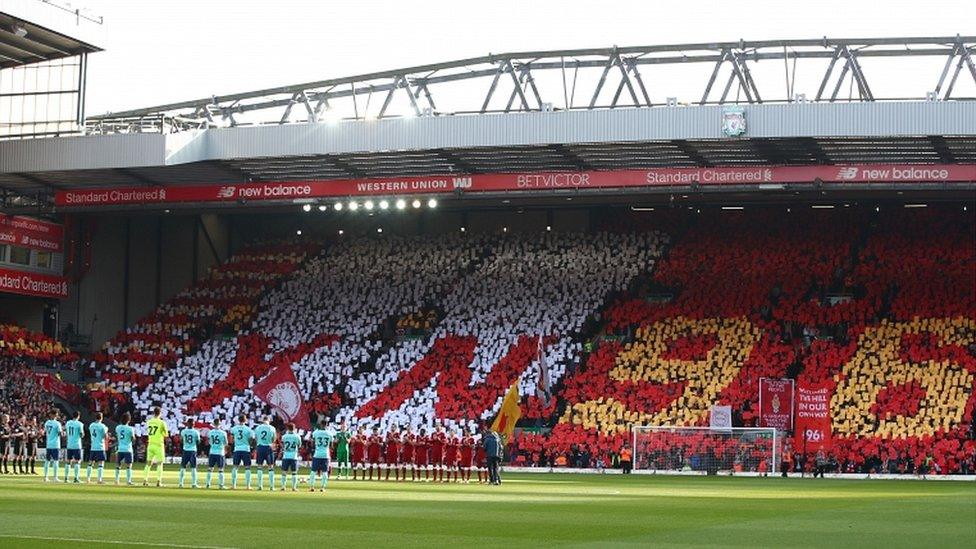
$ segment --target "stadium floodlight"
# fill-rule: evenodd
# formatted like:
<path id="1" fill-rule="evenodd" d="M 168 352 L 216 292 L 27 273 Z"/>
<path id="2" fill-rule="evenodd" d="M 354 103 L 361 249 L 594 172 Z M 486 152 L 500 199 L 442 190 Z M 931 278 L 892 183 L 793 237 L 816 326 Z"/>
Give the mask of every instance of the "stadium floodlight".
<path id="1" fill-rule="evenodd" d="M 783 441 L 774 428 L 724 428 L 669 426 L 633 426 L 632 439 L 634 453 L 633 470 L 656 471 L 694 471 L 715 474 L 719 472 L 775 473 L 779 464 Z M 733 447 L 734 451 L 719 451 Z"/>
<path id="2" fill-rule="evenodd" d="M 343 204 L 340 202 L 336 202 L 333 207 L 335 211 L 341 211 L 343 208 Z"/>
<path id="3" fill-rule="evenodd" d="M 323 204 L 318 206 L 318 210 L 321 212 L 325 212 L 327 210 L 327 206 Z"/>
<path id="4" fill-rule="evenodd" d="M 304 204 L 302 208 L 304 212 L 310 212 L 312 208 L 310 204 Z"/>
<path id="5" fill-rule="evenodd" d="M 382 210 L 387 210 L 389 207 L 389 202 L 386 200 L 381 200 L 379 203 L 379 208 Z"/>
<path id="6" fill-rule="evenodd" d="M 414 199 L 412 203 L 413 208 L 415 208 L 416 209 L 421 207 L 421 201 L 418 199 Z"/>
<path id="7" fill-rule="evenodd" d="M 377 228 L 377 233 L 380 233 L 380 235 L 383 231 L 383 229 L 381 228 Z"/>
<path id="8" fill-rule="evenodd" d="M 344 234 L 344 230 L 340 229 L 339 228 L 338 233 L 341 237 Z"/>
<path id="9" fill-rule="evenodd" d="M 546 227 L 546 231 L 549 232 L 551 232 L 552 228 L 550 225 L 547 225 Z"/>
<path id="10" fill-rule="evenodd" d="M 438 204 L 437 200 L 434 198 L 432 198 L 428 200 L 427 205 L 429 208 L 436 208 Z"/>
<path id="11" fill-rule="evenodd" d="M 503 232 L 507 233 L 508 229 L 506 225 L 504 228 L 503 226 Z"/>
<path id="12" fill-rule="evenodd" d="M 466 229 L 463 225 L 461 228 L 460 226 L 460 232 L 462 232 L 462 233 L 466 231 Z"/>
<path id="13" fill-rule="evenodd" d="M 296 233 L 297 236 L 301 236 L 303 233 L 303 231 L 301 230 L 297 230 Z"/>
<path id="14" fill-rule="evenodd" d="M 355 201 L 350 201 L 348 207 L 350 211 L 354 211 L 358 210 L 359 204 Z"/>
<path id="15" fill-rule="evenodd" d="M 364 202 L 364 208 L 369 211 L 373 210 L 374 206 L 374 204 L 372 200 L 368 200 Z"/>
<path id="16" fill-rule="evenodd" d="M 403 199 L 398 199 L 396 202 L 396 207 L 398 210 L 402 210 L 406 208 L 406 201 Z"/>

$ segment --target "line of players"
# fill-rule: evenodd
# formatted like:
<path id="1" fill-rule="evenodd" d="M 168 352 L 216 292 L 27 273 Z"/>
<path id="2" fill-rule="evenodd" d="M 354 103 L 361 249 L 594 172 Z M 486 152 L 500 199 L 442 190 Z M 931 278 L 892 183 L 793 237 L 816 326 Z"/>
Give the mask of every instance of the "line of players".
<path id="1" fill-rule="evenodd" d="M 470 483 L 473 469 L 477 472 L 478 483 L 488 482 L 485 449 L 469 431 L 460 438 L 447 433 L 440 426 L 432 433 L 402 433 L 392 429 L 383 437 L 374 429 L 368 433 L 362 428 L 349 439 L 352 479 L 371 480 L 386 480 L 406 481 L 409 470 L 411 481 L 453 482 Z"/>
<path id="2" fill-rule="evenodd" d="M 368 434 L 362 428 L 355 434 L 348 431 L 344 422 L 337 433 L 323 423 L 306 437 L 314 447 L 308 484 L 314 492 L 316 478 L 321 479 L 321 489 L 325 490 L 330 473 L 336 478 L 372 480 L 392 479 L 405 482 L 409 469 L 412 481 L 470 482 L 472 468 L 477 471 L 479 483 L 488 481 L 484 449 L 469 432 L 460 438 L 449 435 L 440 427 L 429 436 L 391 431 L 383 438 L 375 430 Z M 253 430 L 248 424 L 246 416 L 240 415 L 228 434 L 216 419 L 206 434 L 208 444 L 206 488 L 210 488 L 216 472 L 220 490 L 225 488 L 226 457 L 232 439 L 232 489 L 237 489 L 240 469 L 244 468 L 246 489 L 252 489 L 252 450 L 256 457 L 259 490 L 264 488 L 263 476 L 268 475 L 270 491 L 275 489 L 276 449 L 281 451 L 280 471 L 282 475 L 281 490 L 286 489 L 290 474 L 292 491 L 298 489 L 298 472 L 303 441 L 294 424 L 288 424 L 280 442 L 268 416 Z M 53 410 L 44 425 L 45 441 L 44 482 L 81 482 L 81 465 L 85 462 L 82 449 L 86 431 L 78 413 L 62 427 L 57 410 Z M 148 485 L 152 467 L 157 469 L 157 486 L 162 486 L 163 465 L 165 461 L 164 441 L 169 435 L 159 407 L 146 422 L 148 438 L 144 486 Z M 109 452 L 109 434 L 100 413 L 87 429 L 89 441 L 86 482 L 91 483 L 93 469 L 97 471 L 97 483 L 104 484 L 104 470 Z M 125 412 L 115 430 L 116 452 L 115 484 L 119 484 L 124 470 L 126 485 L 132 485 L 133 447 L 135 435 L 129 414 Z M 203 437 L 191 418 L 179 433 L 182 452 L 178 486 L 183 487 L 188 472 L 194 489 L 200 487 L 197 481 L 197 458 Z M 66 465 L 63 479 L 59 475 L 62 437 L 66 439 Z M 336 468 L 330 467 L 333 454 L 336 459 Z"/>

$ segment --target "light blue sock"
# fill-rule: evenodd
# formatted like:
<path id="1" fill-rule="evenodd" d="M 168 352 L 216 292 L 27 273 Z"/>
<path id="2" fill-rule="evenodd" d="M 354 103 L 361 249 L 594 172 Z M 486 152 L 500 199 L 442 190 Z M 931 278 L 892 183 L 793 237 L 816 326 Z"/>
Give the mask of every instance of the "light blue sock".
<path id="1" fill-rule="evenodd" d="M 87 466 L 86 476 L 86 480 L 90 482 L 92 474 L 93 469 L 92 464 L 90 461 Z"/>
<path id="2" fill-rule="evenodd" d="M 238 481 L 238 467 L 234 466 L 232 470 L 232 487 L 236 489 Z"/>
<path id="3" fill-rule="evenodd" d="M 191 478 L 193 486 L 197 486 L 197 469 L 194 467 L 191 471 Z"/>
<path id="4" fill-rule="evenodd" d="M 206 477 L 206 487 L 209 488 L 211 487 L 212 475 L 212 470 L 208 470 Z"/>
<path id="5" fill-rule="evenodd" d="M 273 469 L 269 470 L 269 480 L 270 488 L 274 490 L 275 484 L 275 473 Z"/>
<path id="6" fill-rule="evenodd" d="M 99 483 L 103 482 L 104 470 L 104 463 L 100 463 L 97 470 L 97 479 Z"/>
<path id="7" fill-rule="evenodd" d="M 181 468 L 179 471 L 179 476 L 178 485 L 181 489 L 184 485 L 185 469 Z"/>
<path id="8" fill-rule="evenodd" d="M 218 476 L 220 488 L 225 486 L 225 475 L 223 471 L 222 470 L 218 472 Z"/>
<path id="9" fill-rule="evenodd" d="M 132 468 L 130 467 L 126 469 L 126 479 L 127 483 L 131 483 L 132 481 Z"/>
<path id="10" fill-rule="evenodd" d="M 58 480 L 59 476 L 59 470 L 60 472 L 59 465 L 59 461 L 54 461 L 54 468 L 53 472 L 55 481 L 56 480 Z"/>
<path id="11" fill-rule="evenodd" d="M 117 466 L 116 470 L 115 471 L 115 482 L 118 483 L 120 479 L 120 477 L 121 469 Z"/>
<path id="12" fill-rule="evenodd" d="M 326 473 L 322 474 L 321 477 L 321 490 L 325 490 L 326 487 L 328 482 L 328 478 L 329 476 L 327 471 Z"/>
<path id="13" fill-rule="evenodd" d="M 246 486 L 249 490 L 252 486 L 251 481 L 252 474 L 252 470 L 253 469 L 249 468 L 245 470 L 245 476 Z"/>
<path id="14" fill-rule="evenodd" d="M 284 490 L 287 488 L 288 474 L 283 472 L 282 475 L 282 482 L 281 489 Z"/>
<path id="15" fill-rule="evenodd" d="M 81 467 L 79 462 L 76 462 L 74 466 L 74 478 L 76 481 L 80 481 L 80 467 Z"/>
<path id="16" fill-rule="evenodd" d="M 297 489 L 298 485 L 298 477 L 297 473 L 293 473 L 292 476 L 292 487 L 293 489 Z"/>
<path id="17" fill-rule="evenodd" d="M 44 472 L 44 477 L 45 481 L 49 480 L 49 463 L 46 459 L 44 462 L 43 468 Z"/>
<path id="18" fill-rule="evenodd" d="M 310 487 L 310 488 L 314 488 L 316 477 L 316 471 L 312 470 L 309 475 L 308 483 Z"/>
<path id="19" fill-rule="evenodd" d="M 259 468 L 257 472 L 257 485 L 259 489 L 263 489 L 263 484 L 264 470 L 260 468 Z"/>

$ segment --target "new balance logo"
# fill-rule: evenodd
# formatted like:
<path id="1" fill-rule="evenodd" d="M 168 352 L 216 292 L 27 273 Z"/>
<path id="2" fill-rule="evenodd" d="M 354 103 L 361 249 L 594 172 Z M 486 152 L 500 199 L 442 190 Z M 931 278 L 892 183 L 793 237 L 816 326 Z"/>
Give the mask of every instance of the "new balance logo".
<path id="1" fill-rule="evenodd" d="M 839 169 L 837 176 L 838 179 L 843 180 L 849 180 L 856 179 L 858 175 L 859 169 L 856 167 L 845 167 Z"/>
<path id="2" fill-rule="evenodd" d="M 220 188 L 217 194 L 218 198 L 233 198 L 235 194 L 236 190 L 236 186 L 225 186 Z"/>

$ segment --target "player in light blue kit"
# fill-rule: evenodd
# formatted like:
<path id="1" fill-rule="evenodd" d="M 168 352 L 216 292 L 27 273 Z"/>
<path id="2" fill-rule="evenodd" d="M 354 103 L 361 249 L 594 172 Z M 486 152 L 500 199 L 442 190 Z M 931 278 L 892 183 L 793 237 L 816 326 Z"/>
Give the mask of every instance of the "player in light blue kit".
<path id="1" fill-rule="evenodd" d="M 69 471 L 73 473 L 73 483 L 80 483 L 80 466 L 82 459 L 82 442 L 84 435 L 84 426 L 80 419 L 81 415 L 81 411 L 76 411 L 72 419 L 66 422 L 65 427 L 67 442 L 66 446 L 67 450 L 67 464 L 65 472 L 64 483 L 69 482 Z"/>
<path id="2" fill-rule="evenodd" d="M 315 492 L 315 486 L 316 474 L 320 475 L 321 481 L 321 491 L 324 492 L 326 488 L 329 474 L 331 446 L 335 437 L 334 432 L 327 430 L 327 424 L 324 420 L 312 434 L 312 439 L 314 446 L 314 451 L 311 470 L 308 483 L 310 487 L 310 492 Z"/>
<path id="3" fill-rule="evenodd" d="M 93 464 L 97 462 L 97 480 L 98 484 L 103 484 L 104 468 L 105 462 L 107 458 L 106 453 L 106 440 L 108 431 L 103 422 L 103 414 L 99 411 L 94 422 L 90 424 L 88 429 L 89 433 L 90 446 L 89 457 L 87 468 L 86 482 L 91 483 Z"/>
<path id="4" fill-rule="evenodd" d="M 44 482 L 49 482 L 49 470 L 53 470 L 53 482 L 60 482 L 59 477 L 59 466 L 61 442 L 62 430 L 62 425 L 58 419 L 59 414 L 57 410 L 52 408 L 48 419 L 44 424 L 44 430 L 46 438 L 46 453 L 44 465 Z"/>
<path id="5" fill-rule="evenodd" d="M 119 485 L 120 472 L 124 465 L 126 472 L 126 484 L 132 486 L 133 445 L 134 437 L 134 431 L 130 424 L 131 422 L 131 416 L 129 412 L 125 412 L 122 417 L 121 422 L 117 425 L 115 430 L 117 445 L 116 456 L 117 466 L 115 472 L 115 484 Z"/>
<path id="6" fill-rule="evenodd" d="M 281 464 L 282 474 L 282 482 L 281 489 L 285 491 L 289 472 L 291 473 L 292 485 L 292 491 L 297 491 L 298 483 L 298 453 L 302 443 L 301 439 L 295 432 L 296 427 L 294 423 L 288 423 L 286 434 L 282 436 L 282 460 Z"/>
<path id="7" fill-rule="evenodd" d="M 197 463 L 198 445 L 200 441 L 200 434 L 198 430 L 194 428 L 194 422 L 192 418 L 188 418 L 185 424 L 185 428 L 180 431 L 180 435 L 182 443 L 182 454 L 181 465 L 179 473 L 179 488 L 183 488 L 185 473 L 188 467 L 191 471 L 192 488 L 199 488 L 197 481 Z"/>
<path id="8" fill-rule="evenodd" d="M 242 414 L 238 417 L 239 423 L 230 429 L 234 440 L 233 453 L 232 489 L 236 489 L 238 481 L 238 469 L 240 465 L 245 467 L 246 490 L 251 490 L 252 463 L 251 456 L 251 441 L 254 437 L 254 433 L 250 427 L 246 424 L 246 416 Z"/>
<path id="9" fill-rule="evenodd" d="M 227 489 L 224 482 L 224 470 L 226 462 L 225 457 L 225 451 L 228 440 L 226 432 L 220 428 L 219 420 L 215 418 L 212 423 L 212 427 L 208 434 L 208 438 L 210 445 L 210 449 L 208 459 L 208 470 L 206 480 L 206 488 L 211 488 L 212 475 L 215 470 L 218 470 L 219 490 Z"/>
<path id="10" fill-rule="evenodd" d="M 262 424 L 255 428 L 254 433 L 256 441 L 256 460 L 258 468 L 258 490 L 263 490 L 263 483 L 264 473 L 267 472 L 269 476 L 270 491 L 275 491 L 274 473 L 275 475 L 275 458 L 273 448 L 277 435 L 275 428 L 271 424 L 271 416 L 266 416 Z"/>

